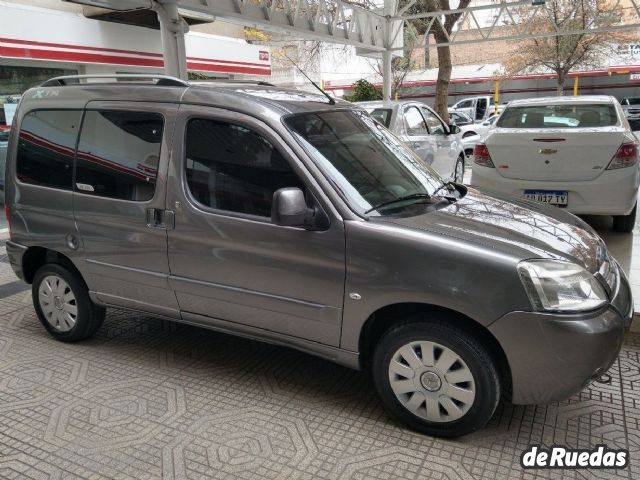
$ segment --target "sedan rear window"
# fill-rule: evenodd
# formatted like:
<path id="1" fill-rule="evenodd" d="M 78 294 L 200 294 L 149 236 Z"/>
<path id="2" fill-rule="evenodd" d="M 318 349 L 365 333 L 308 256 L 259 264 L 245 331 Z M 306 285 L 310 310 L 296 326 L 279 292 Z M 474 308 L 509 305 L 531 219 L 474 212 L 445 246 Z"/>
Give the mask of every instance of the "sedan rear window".
<path id="1" fill-rule="evenodd" d="M 508 106 L 498 121 L 497 126 L 501 128 L 592 128 L 612 126 L 618 123 L 616 111 L 613 105 L 607 104 L 559 104 L 555 105 Z"/>

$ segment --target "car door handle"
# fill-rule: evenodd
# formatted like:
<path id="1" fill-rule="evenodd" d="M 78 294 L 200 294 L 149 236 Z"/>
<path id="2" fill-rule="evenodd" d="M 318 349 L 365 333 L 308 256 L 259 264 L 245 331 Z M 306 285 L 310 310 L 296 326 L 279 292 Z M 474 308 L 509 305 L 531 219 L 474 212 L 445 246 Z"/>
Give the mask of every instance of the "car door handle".
<path id="1" fill-rule="evenodd" d="M 148 208 L 146 211 L 146 222 L 147 226 L 151 228 L 162 229 L 171 229 L 175 228 L 175 213 L 170 210 L 159 209 L 153 208 Z"/>

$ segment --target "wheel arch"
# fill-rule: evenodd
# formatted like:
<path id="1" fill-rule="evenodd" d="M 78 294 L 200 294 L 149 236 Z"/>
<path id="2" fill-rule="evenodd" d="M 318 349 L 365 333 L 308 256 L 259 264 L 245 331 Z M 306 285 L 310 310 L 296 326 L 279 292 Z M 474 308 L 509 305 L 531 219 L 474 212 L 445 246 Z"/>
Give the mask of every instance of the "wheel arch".
<path id="1" fill-rule="evenodd" d="M 429 316 L 445 317 L 457 326 L 461 327 L 468 331 L 486 347 L 488 352 L 495 361 L 502 380 L 503 394 L 510 395 L 511 381 L 511 371 L 507 357 L 503 348 L 493 334 L 484 326 L 475 320 L 461 313 L 445 307 L 429 304 L 408 302 L 392 304 L 379 308 L 368 317 L 361 330 L 358 343 L 360 367 L 363 370 L 368 370 L 376 343 L 389 329 L 399 324 L 406 323 L 408 318 L 417 315 L 424 315 L 427 323 Z"/>
<path id="2" fill-rule="evenodd" d="M 69 257 L 59 252 L 44 247 L 32 246 L 27 249 L 22 258 L 22 269 L 25 282 L 31 284 L 38 269 L 47 264 L 52 263 L 60 265 L 66 268 L 76 275 L 79 280 L 86 284 L 82 275 Z"/>

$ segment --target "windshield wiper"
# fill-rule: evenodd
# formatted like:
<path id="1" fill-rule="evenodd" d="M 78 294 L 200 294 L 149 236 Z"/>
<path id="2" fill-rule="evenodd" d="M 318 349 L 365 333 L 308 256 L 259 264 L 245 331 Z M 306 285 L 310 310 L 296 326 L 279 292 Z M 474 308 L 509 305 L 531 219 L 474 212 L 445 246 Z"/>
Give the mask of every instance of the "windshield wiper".
<path id="1" fill-rule="evenodd" d="M 387 201 L 383 202 L 372 207 L 364 212 L 366 214 L 378 209 L 395 203 L 414 199 L 418 199 L 422 198 L 426 199 L 430 199 L 431 195 L 424 193 L 415 193 L 403 196 Z"/>

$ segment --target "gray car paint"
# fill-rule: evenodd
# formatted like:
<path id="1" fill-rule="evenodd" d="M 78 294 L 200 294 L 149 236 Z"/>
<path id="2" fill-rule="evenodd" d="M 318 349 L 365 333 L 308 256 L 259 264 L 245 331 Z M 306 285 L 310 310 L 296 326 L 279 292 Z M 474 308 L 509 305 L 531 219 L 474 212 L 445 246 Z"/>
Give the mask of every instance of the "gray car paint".
<path id="1" fill-rule="evenodd" d="M 156 108 L 170 120 L 165 125 L 160 174 L 156 194 L 150 202 L 135 204 L 23 184 L 15 178 L 15 159 L 19 128 L 12 129 L 7 166 L 7 197 L 13 234 L 6 248 L 15 272 L 22 276 L 22 256 L 30 247 L 44 247 L 68 257 L 84 278 L 96 303 L 145 311 L 173 319 L 297 348 L 357 369 L 362 329 L 382 307 L 410 303 L 434 305 L 462 314 L 490 330 L 505 352 L 511 370 L 514 403 L 535 403 L 564 397 L 582 387 L 595 373 L 607 368 L 616 356 L 633 307 L 624 272 L 617 292 L 612 292 L 611 304 L 596 312 L 574 316 L 534 313 L 515 270 L 519 261 L 530 258 L 559 258 L 577 262 L 595 273 L 602 242 L 592 230 L 571 214 L 527 202 L 495 198 L 470 189 L 464 199 L 436 211 L 396 217 L 362 217 L 356 214 L 283 124 L 282 118 L 288 114 L 356 106 L 339 101 L 333 106 L 322 96 L 266 87 L 233 85 L 177 87 L 111 84 L 40 88 L 26 92 L 16 117 L 16 125 L 33 108 L 84 108 L 88 102 L 102 102 L 115 108 Z M 303 179 L 330 220 L 330 229 L 320 232 L 276 226 L 267 222 L 199 207 L 185 190 L 183 140 L 186 121 L 192 114 L 231 119 L 257 129 L 274 142 Z M 175 212 L 175 228 L 153 231 L 145 223 L 145 209 L 151 205 Z M 73 250 L 66 240 L 70 234 L 80 237 L 80 249 Z M 555 372 L 548 382 L 540 380 L 540 372 Z M 561 353 L 556 350 L 570 340 L 573 347 Z"/>

